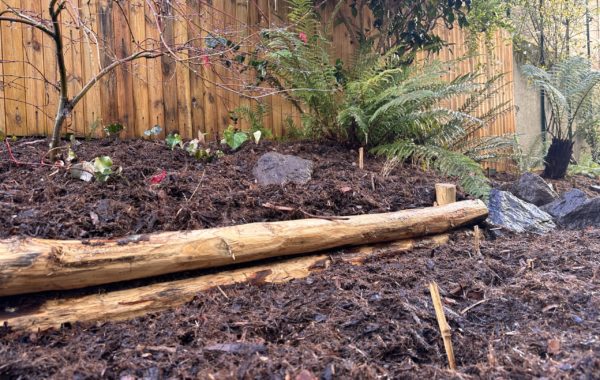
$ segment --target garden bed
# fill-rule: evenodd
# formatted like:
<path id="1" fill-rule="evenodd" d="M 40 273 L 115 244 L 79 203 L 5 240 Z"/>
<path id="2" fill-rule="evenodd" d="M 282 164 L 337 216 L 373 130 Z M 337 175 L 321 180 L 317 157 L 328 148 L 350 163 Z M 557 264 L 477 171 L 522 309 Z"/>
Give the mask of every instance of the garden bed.
<path id="1" fill-rule="evenodd" d="M 558 231 L 546 236 L 507 236 L 481 243 L 482 259 L 473 254 L 473 237 L 463 232 L 453 233 L 450 245 L 434 248 L 418 248 L 409 253 L 375 256 L 359 267 L 332 256 L 334 266 L 288 284 L 241 284 L 207 290 L 184 306 L 123 322 L 68 324 L 61 329 L 34 333 L 0 329 L 0 378 L 115 378 L 119 379 L 184 377 L 219 378 L 299 378 L 329 378 L 484 377 L 488 378 L 591 377 L 600 370 L 600 344 L 595 333 L 600 327 L 599 277 L 600 230 L 592 229 L 578 232 Z M 385 179 L 379 174 L 384 161 L 368 157 L 365 170 L 356 168 L 357 153 L 334 145 L 310 144 L 251 144 L 210 164 L 200 164 L 182 151 L 167 151 L 163 144 L 146 141 L 119 143 L 96 141 L 84 143 L 75 149 L 81 160 L 109 154 L 123 169 L 123 177 L 115 177 L 106 184 L 73 180 L 62 170 L 51 176 L 52 169 L 36 166 L 15 166 L 5 161 L 5 151 L 0 151 L 0 237 L 29 235 L 49 238 L 78 239 L 172 230 L 185 230 L 307 217 L 301 212 L 283 212 L 261 206 L 266 203 L 297 208 L 314 215 L 346 215 L 392 211 L 432 205 L 434 199 L 433 184 L 444 179 L 410 166 L 400 167 Z M 262 153 L 272 150 L 315 160 L 314 179 L 306 185 L 257 187 L 251 170 Z M 432 279 L 439 283 L 451 327 L 459 374 L 447 372 L 445 355 L 427 286 Z M 73 296 L 148 284 L 140 280 L 106 287 L 0 300 L 2 311 L 58 296 Z M 19 161 L 38 162 L 46 144 L 24 139 L 11 145 Z M 165 169 L 168 175 L 159 185 L 150 185 L 150 178 Z M 152 282 L 196 276 L 189 273 L 154 278 Z M 559 190 L 587 182 L 574 180 L 554 184 Z"/>
<path id="2" fill-rule="evenodd" d="M 199 162 L 180 149 L 171 151 L 161 142 L 137 140 L 119 143 L 101 140 L 82 143 L 73 149 L 82 161 L 103 155 L 111 156 L 115 165 L 123 168 L 122 177 L 112 176 L 108 183 L 88 183 L 72 178 L 63 169 L 49 178 L 50 168 L 37 166 L 15 166 L 7 161 L 6 146 L 0 147 L 0 238 L 17 235 L 34 236 L 57 239 L 83 239 L 95 237 L 118 237 L 131 234 L 164 231 L 190 230 L 258 222 L 306 218 L 302 212 L 284 212 L 262 207 L 264 203 L 300 208 L 307 213 L 318 215 L 354 215 L 394 211 L 432 205 L 435 199 L 434 184 L 444 180 L 433 173 L 406 166 L 385 178 L 379 175 L 384 160 L 367 158 L 364 171 L 357 167 L 358 154 L 335 144 L 294 143 L 282 144 L 264 142 L 259 145 L 247 144 L 239 151 L 207 164 Z M 306 185 L 296 185 L 259 187 L 255 182 L 252 169 L 261 155 L 272 150 L 314 160 L 314 178 Z M 21 140 L 11 146 L 16 160 L 37 163 L 47 150 L 45 141 Z M 150 179 L 165 169 L 167 176 L 160 184 L 152 185 Z"/>

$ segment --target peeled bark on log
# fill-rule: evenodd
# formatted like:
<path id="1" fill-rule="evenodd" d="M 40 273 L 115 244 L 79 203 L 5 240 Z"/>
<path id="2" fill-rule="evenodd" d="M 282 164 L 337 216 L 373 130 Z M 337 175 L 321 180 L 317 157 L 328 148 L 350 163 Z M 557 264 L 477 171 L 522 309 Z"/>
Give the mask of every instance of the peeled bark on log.
<path id="1" fill-rule="evenodd" d="M 440 233 L 484 219 L 489 211 L 484 203 L 478 200 L 459 202 L 439 207 L 400 211 L 391 213 L 351 216 L 344 220 L 309 219 L 268 223 L 258 223 L 227 227 L 184 232 L 171 232 L 143 235 L 136 235 L 117 240 L 98 240 L 91 242 L 15 238 L 0 241 L 0 296 L 55 290 L 72 289 L 142 278 L 183 271 L 223 266 L 268 258 L 315 252 L 343 246 L 362 245 L 406 239 Z"/>
<path id="2" fill-rule="evenodd" d="M 329 268 L 332 262 L 331 257 L 340 259 L 353 265 L 361 265 L 369 256 L 405 252 L 417 247 L 434 247 L 446 243 L 450 237 L 445 234 L 421 239 L 408 240 L 370 246 L 356 247 L 329 255 L 325 253 L 283 260 L 275 263 L 244 268 L 187 279 L 155 284 L 112 292 L 80 296 L 64 299 L 52 299 L 36 305 L 25 305 L 21 310 L 17 308 L 13 312 L 0 311 L 0 322 L 13 329 L 34 331 L 60 327 L 66 323 L 101 321 L 116 321 L 129 319 L 149 313 L 162 311 L 182 305 L 190 301 L 199 293 L 218 286 L 226 286 L 242 283 L 247 283 L 255 285 L 267 283 L 282 283 L 307 277 L 312 273 Z"/>

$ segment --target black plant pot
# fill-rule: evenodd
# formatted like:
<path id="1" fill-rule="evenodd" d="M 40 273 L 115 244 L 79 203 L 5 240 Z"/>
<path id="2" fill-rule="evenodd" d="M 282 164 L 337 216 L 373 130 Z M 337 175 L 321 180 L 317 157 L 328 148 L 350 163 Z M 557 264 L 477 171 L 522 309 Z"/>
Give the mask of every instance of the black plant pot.
<path id="1" fill-rule="evenodd" d="M 561 179 L 565 177 L 573 151 L 574 142 L 570 140 L 553 138 L 551 145 L 545 158 L 545 166 L 543 175 L 545 178 L 556 179 Z"/>

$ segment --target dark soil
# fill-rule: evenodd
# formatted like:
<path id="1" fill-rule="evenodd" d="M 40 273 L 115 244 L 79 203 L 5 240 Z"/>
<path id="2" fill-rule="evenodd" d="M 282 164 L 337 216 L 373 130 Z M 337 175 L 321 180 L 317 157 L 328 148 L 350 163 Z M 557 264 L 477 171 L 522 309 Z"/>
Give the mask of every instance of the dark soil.
<path id="1" fill-rule="evenodd" d="M 472 238 L 456 233 L 451 245 L 433 250 L 419 249 L 407 254 L 374 259 L 360 268 L 337 262 L 331 269 L 288 284 L 256 286 L 240 285 L 199 294 L 193 302 L 176 310 L 141 317 L 129 322 L 75 325 L 61 330 L 34 334 L 4 333 L 0 340 L 0 377 L 29 379 L 38 378 L 134 378 L 295 379 L 304 370 L 322 379 L 375 378 L 596 378 L 600 370 L 600 280 L 599 273 L 600 229 L 582 232 L 558 232 L 544 237 L 532 236 L 509 237 L 482 243 L 483 260 L 470 256 Z M 427 288 L 429 280 L 438 281 L 443 295 L 459 368 L 457 373 L 447 372 L 444 351 Z M 214 345 L 236 343 L 227 347 Z"/>
<path id="2" fill-rule="evenodd" d="M 126 322 L 70 325 L 58 330 L 29 334 L 0 329 L 0 378 L 111 379 L 153 379 L 174 378 L 237 379 L 458 378 L 597 378 L 600 371 L 600 259 L 600 228 L 581 231 L 558 231 L 545 236 L 509 236 L 482 242 L 482 258 L 472 255 L 472 237 L 464 232 L 454 233 L 451 244 L 433 250 L 421 248 L 405 254 L 373 258 L 359 268 L 339 261 L 332 268 L 284 285 L 238 285 L 201 293 L 191 303 L 171 311 L 152 314 Z M 257 221 L 304 217 L 301 213 L 288 214 L 261 207 L 264 202 L 301 208 L 307 212 L 325 215 L 377 212 L 429 205 L 433 202 L 432 186 L 441 179 L 412 167 L 397 168 L 388 179 L 378 175 L 382 162 L 369 158 L 365 172 L 353 166 L 356 154 L 334 146 L 303 144 L 249 146 L 208 166 L 198 164 L 181 152 L 171 152 L 154 143 L 138 141 L 126 144 L 85 143 L 77 149 L 82 159 L 109 153 L 124 170 L 124 176 L 104 185 L 73 180 L 61 172 L 49 177 L 50 169 L 38 167 L 17 168 L 3 160 L 0 164 L 0 236 L 23 235 L 69 238 L 124 235 L 133 232 L 200 228 Z M 259 188 L 253 183 L 251 168 L 261 153 L 273 149 L 316 160 L 315 178 L 309 185 Z M 439 283 L 451 327 L 459 371 L 449 372 L 427 285 L 432 279 Z M 43 144 L 14 144 L 16 158 L 33 163 L 43 152 Z M 149 178 L 164 168 L 170 173 L 159 186 L 149 186 Z M 187 202 L 205 172 L 203 181 L 191 201 Z M 90 215 L 93 211 L 100 219 L 95 225 Z M 568 188 L 576 183 L 559 184 Z"/>
<path id="3" fill-rule="evenodd" d="M 247 144 L 239 151 L 207 164 L 198 162 L 181 149 L 171 151 L 162 143 L 139 140 L 126 143 L 116 143 L 103 140 L 83 143 L 73 148 L 81 161 L 104 155 L 111 156 L 115 165 L 123 168 L 122 177 L 114 176 L 106 183 L 86 182 L 71 178 L 66 170 L 55 172 L 44 165 L 16 166 L 8 160 L 6 147 L 0 144 L 0 238 L 17 235 L 63 238 L 117 237 L 133 233 L 198 229 L 255 222 L 305 218 L 302 212 L 283 212 L 261 207 L 266 203 L 297 208 L 308 213 L 320 215 L 351 215 L 392 211 L 432 205 L 434 200 L 433 184 L 442 181 L 440 177 L 409 166 L 400 167 L 385 179 L 379 174 L 384 161 L 368 157 L 363 171 L 356 167 L 357 153 L 338 146 L 309 143 L 279 144 L 265 142 L 259 145 Z M 305 186 L 296 185 L 259 187 L 254 180 L 252 169 L 261 155 L 270 150 L 314 160 L 314 179 Z M 42 140 L 22 140 L 11 145 L 16 160 L 36 164 L 46 152 L 47 144 Z M 151 185 L 150 178 L 166 169 L 167 176 L 159 185 Z"/>

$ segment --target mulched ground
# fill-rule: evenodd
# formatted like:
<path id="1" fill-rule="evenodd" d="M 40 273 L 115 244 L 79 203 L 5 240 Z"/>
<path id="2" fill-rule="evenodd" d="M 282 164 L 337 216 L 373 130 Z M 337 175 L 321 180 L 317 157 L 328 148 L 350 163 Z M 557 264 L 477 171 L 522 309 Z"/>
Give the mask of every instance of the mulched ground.
<path id="1" fill-rule="evenodd" d="M 443 181 L 439 176 L 408 166 L 397 169 L 385 179 L 380 174 L 383 160 L 367 158 L 364 171 L 356 167 L 358 154 L 337 145 L 306 143 L 279 144 L 266 142 L 259 145 L 247 144 L 239 151 L 209 164 L 201 164 L 181 149 L 170 151 L 163 143 L 139 140 L 126 143 L 113 143 L 107 140 L 83 142 L 74 148 L 79 160 L 89 160 L 102 155 L 110 155 L 115 165 L 123 168 L 122 176 L 111 178 L 107 184 L 94 182 L 88 183 L 70 177 L 65 169 L 51 176 L 52 169 L 38 165 L 16 167 L 8 161 L 7 147 L 0 143 L 0 238 L 17 235 L 63 238 L 115 237 L 135 233 L 198 229 L 255 222 L 305 218 L 302 212 L 282 212 L 262 207 L 265 203 L 301 209 L 305 212 L 320 215 L 352 215 L 391 211 L 432 205 L 434 200 L 433 184 Z M 261 155 L 272 150 L 314 160 L 314 179 L 304 187 L 295 185 L 259 187 L 255 183 L 252 169 Z M 11 145 L 15 158 L 22 162 L 37 163 L 48 149 L 44 140 L 22 140 Z M 166 169 L 167 177 L 158 185 L 150 185 L 150 178 Z"/>
<path id="2" fill-rule="evenodd" d="M 331 269 L 288 284 L 256 286 L 240 285 L 199 294 L 193 302 L 176 310 L 138 318 L 131 322 L 77 325 L 57 331 L 29 334 L 3 332 L 0 338 L 0 378 L 83 378 L 150 379 L 176 378 L 253 379 L 306 379 L 311 377 L 296 377 L 303 372 L 323 379 L 374 378 L 596 378 L 600 370 L 600 282 L 599 273 L 600 229 L 581 232 L 559 232 L 546 236 L 507 237 L 482 243 L 483 260 L 470 255 L 471 237 L 456 234 L 451 245 L 433 250 L 419 249 L 407 254 L 372 260 L 360 268 L 337 262 Z M 439 282 L 443 294 L 459 368 L 457 373 L 447 372 L 445 355 L 427 288 L 430 279 Z"/>
<path id="3" fill-rule="evenodd" d="M 0 378 L 71 378 L 152 379 L 175 378 L 241 379 L 450 378 L 596 378 L 600 370 L 600 259 L 600 229 L 580 231 L 558 231 L 545 236 L 508 236 L 482 242 L 483 259 L 472 254 L 472 237 L 464 232 L 455 233 L 449 245 L 435 249 L 418 249 L 406 254 L 374 258 L 359 268 L 339 261 L 330 269 L 287 284 L 258 286 L 238 285 L 202 293 L 186 306 L 120 323 L 76 324 L 54 331 L 26 334 L 0 329 Z M 88 159 L 100 154 L 110 154 L 124 169 L 124 177 L 104 185 L 71 180 L 62 172 L 48 178 L 48 168 L 18 168 L 0 161 L 0 237 L 18 234 L 68 238 L 114 235 L 161 230 L 197 228 L 296 217 L 260 207 L 265 202 L 297 207 L 315 214 L 356 214 L 430 205 L 433 201 L 432 184 L 440 179 L 411 167 L 398 168 L 388 179 L 378 175 L 382 162 L 368 159 L 366 172 L 354 168 L 355 154 L 334 146 L 299 144 L 250 146 L 213 164 L 200 165 L 178 152 L 173 153 L 152 142 L 137 141 L 127 144 L 85 143 L 77 149 L 80 157 Z M 316 161 L 315 179 L 308 189 L 296 186 L 256 188 L 249 173 L 259 154 L 271 149 L 296 154 Z M 451 327 L 459 372 L 449 372 L 427 285 L 432 279 L 439 283 Z M 33 161 L 44 152 L 41 144 L 13 144 L 17 159 Z M 167 180 L 156 188 L 148 186 L 148 178 L 163 168 L 170 172 Z M 98 213 L 100 201 L 112 205 L 95 226 L 89 213 Z M 200 190 L 187 202 L 206 170 Z M 348 185 L 352 192 L 340 190 Z M 36 214 L 22 215 L 30 209 Z"/>

